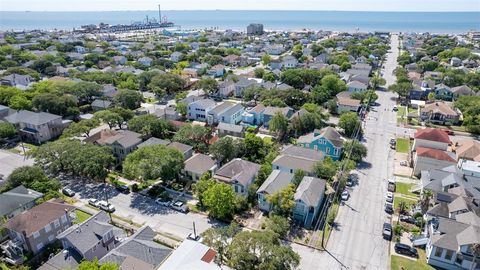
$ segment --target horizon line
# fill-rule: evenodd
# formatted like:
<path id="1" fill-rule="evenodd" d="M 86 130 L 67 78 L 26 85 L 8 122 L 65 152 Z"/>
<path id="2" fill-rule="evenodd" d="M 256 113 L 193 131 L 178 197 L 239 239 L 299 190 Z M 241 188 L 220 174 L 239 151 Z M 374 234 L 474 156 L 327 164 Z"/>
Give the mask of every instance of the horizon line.
<path id="1" fill-rule="evenodd" d="M 300 11 L 309 12 L 361 12 L 384 13 L 390 12 L 393 13 L 479 13 L 480 10 L 441 11 L 429 11 L 417 10 L 413 11 L 407 10 L 394 10 L 396 11 L 388 10 L 325 10 L 317 9 L 319 10 L 303 9 L 162 9 L 162 13 L 164 11 L 213 11 L 263 11 L 271 12 L 269 11 L 282 12 Z M 83 12 L 156 12 L 159 10 L 149 9 L 140 9 L 136 10 L 132 9 L 127 9 L 123 10 L 0 10 L 0 12 L 78 12 L 76 13 Z"/>

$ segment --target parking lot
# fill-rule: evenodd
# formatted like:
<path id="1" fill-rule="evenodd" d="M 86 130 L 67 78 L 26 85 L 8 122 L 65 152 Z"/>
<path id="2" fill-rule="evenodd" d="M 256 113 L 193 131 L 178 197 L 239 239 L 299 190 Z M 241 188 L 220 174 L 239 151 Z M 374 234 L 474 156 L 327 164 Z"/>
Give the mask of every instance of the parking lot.
<path id="1" fill-rule="evenodd" d="M 33 165 L 33 159 L 27 158 L 21 155 L 17 154 L 4 150 L 0 150 L 0 175 L 3 175 L 4 180 L 5 179 L 11 174 L 11 172 L 17 168 L 24 166 Z"/>

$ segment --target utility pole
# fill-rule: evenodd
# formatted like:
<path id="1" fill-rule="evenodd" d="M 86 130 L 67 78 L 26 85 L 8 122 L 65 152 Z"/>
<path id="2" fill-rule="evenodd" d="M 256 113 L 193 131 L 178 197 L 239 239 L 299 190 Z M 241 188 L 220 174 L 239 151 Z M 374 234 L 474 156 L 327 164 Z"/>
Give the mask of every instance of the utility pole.
<path id="1" fill-rule="evenodd" d="M 159 19 L 159 23 L 160 25 L 162 21 L 161 12 L 161 6 L 159 3 L 158 7 Z"/>

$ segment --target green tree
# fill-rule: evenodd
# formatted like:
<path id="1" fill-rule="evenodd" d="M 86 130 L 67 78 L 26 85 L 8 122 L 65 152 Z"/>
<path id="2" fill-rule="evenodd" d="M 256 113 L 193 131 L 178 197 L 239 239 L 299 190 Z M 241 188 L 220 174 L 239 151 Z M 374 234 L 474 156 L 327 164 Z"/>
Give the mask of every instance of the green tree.
<path id="1" fill-rule="evenodd" d="M 94 119 L 95 119 L 108 125 L 110 129 L 112 129 L 116 126 L 120 126 L 123 122 L 123 118 L 118 114 L 114 112 L 107 110 L 102 110 L 104 111 L 99 111 L 94 114 Z"/>
<path id="2" fill-rule="evenodd" d="M 173 138 L 173 142 L 174 141 L 190 145 L 194 148 L 203 152 L 207 151 L 207 142 L 209 138 L 210 134 L 209 130 L 204 127 L 196 125 L 183 125 L 178 131 Z"/>
<path id="3" fill-rule="evenodd" d="M 127 109 L 134 110 L 140 107 L 141 103 L 144 100 L 142 94 L 137 91 L 131 90 L 121 89 L 115 96 L 115 100 L 120 106 L 125 108 Z"/>
<path id="4" fill-rule="evenodd" d="M 353 112 L 349 112 L 342 114 L 340 117 L 339 123 L 339 127 L 343 129 L 346 136 L 350 137 L 354 136 L 357 129 L 361 128 L 361 124 L 359 118 L 357 114 Z"/>
<path id="5" fill-rule="evenodd" d="M 276 112 L 272 117 L 269 122 L 269 130 L 276 133 L 279 137 L 280 138 L 282 138 L 288 128 L 288 120 L 284 115 L 279 112 Z"/>
<path id="6" fill-rule="evenodd" d="M 210 78 L 205 78 L 198 81 L 197 86 L 198 84 L 198 88 L 202 89 L 207 94 L 213 94 L 217 92 L 219 86 L 217 80 L 214 79 L 209 77 Z"/>
<path id="7" fill-rule="evenodd" d="M 350 153 L 350 154 L 349 158 L 357 163 L 367 156 L 367 148 L 357 140 L 351 140 L 344 143 L 344 154 Z"/>
<path id="8" fill-rule="evenodd" d="M 145 115 L 137 116 L 128 121 L 128 126 L 129 130 L 142 134 L 146 136 L 153 136 L 159 138 L 167 138 L 174 129 L 174 126 L 168 121 L 162 119 L 158 119 L 155 115 L 147 114 Z"/>
<path id="9" fill-rule="evenodd" d="M 203 195 L 203 203 L 207 208 L 209 212 L 209 215 L 215 218 L 223 220 L 228 220 L 232 218 L 235 211 L 235 205 L 236 195 L 232 187 L 224 183 L 218 183 L 216 182 L 205 191 Z"/>
<path id="10" fill-rule="evenodd" d="M 241 270 L 280 269 L 287 270 L 294 269 L 298 266 L 300 259 L 299 255 L 293 251 L 290 246 L 282 245 L 276 233 L 268 230 L 263 232 L 261 231 L 243 231 L 236 234 L 228 248 L 227 257 L 229 258 L 227 265 L 234 269 Z"/>
<path id="11" fill-rule="evenodd" d="M 265 228 L 266 230 L 270 230 L 277 234 L 279 237 L 286 238 L 287 235 L 290 229 L 290 225 L 288 219 L 282 216 L 270 214 L 268 218 L 265 223 L 266 227 Z"/>
<path id="12" fill-rule="evenodd" d="M 286 187 L 270 195 L 267 195 L 267 200 L 272 206 L 272 213 L 284 216 L 290 216 L 294 206 L 295 206 L 294 196 L 296 187 L 292 183 Z"/>
<path id="13" fill-rule="evenodd" d="M 215 179 L 214 181 L 211 177 L 211 173 L 209 172 L 205 172 L 201 177 L 194 185 L 194 193 L 199 201 L 201 205 L 204 205 L 204 194 L 209 188 L 215 184 Z"/>
<path id="14" fill-rule="evenodd" d="M 270 55 L 266 54 L 264 55 L 263 55 L 261 59 L 264 65 L 269 65 L 271 61 L 271 59 Z"/>
<path id="15" fill-rule="evenodd" d="M 338 168 L 338 163 L 334 161 L 331 157 L 327 156 L 324 160 L 320 161 L 319 161 L 315 164 L 314 171 L 316 176 L 322 179 L 330 180 L 334 180 L 333 179 L 337 172 Z"/>
<path id="16" fill-rule="evenodd" d="M 10 99 L 8 104 L 11 109 L 18 110 L 31 110 L 32 108 L 32 102 L 23 95 L 18 95 L 14 96 Z"/>
<path id="17" fill-rule="evenodd" d="M 400 97 L 405 98 L 409 96 L 410 92 L 413 88 L 412 84 L 409 82 L 398 82 L 398 83 L 391 85 L 390 85 L 388 89 L 391 91 L 396 92 Z M 397 79 L 398 81 L 398 76 Z"/>
<path id="18" fill-rule="evenodd" d="M 373 89 L 376 90 L 378 86 L 382 86 L 386 84 L 386 80 L 380 76 L 378 75 L 374 75 L 370 81 L 371 84 Z"/>
<path id="19" fill-rule="evenodd" d="M 43 93 L 35 96 L 32 101 L 32 105 L 38 110 L 64 116 L 74 115 L 78 115 L 79 113 L 77 106 L 76 100 L 72 96 L 66 95 L 62 95 L 60 96 L 55 94 L 49 93 Z"/>
<path id="20" fill-rule="evenodd" d="M 217 251 L 218 255 L 216 258 L 217 262 L 222 265 L 226 263 L 228 259 L 227 256 L 227 250 L 232 240 L 241 230 L 237 223 L 231 222 L 229 226 L 224 226 L 216 228 L 210 228 L 206 230 L 206 231 L 202 233 L 202 242 L 206 245 Z"/>
<path id="21" fill-rule="evenodd" d="M 253 162 L 262 163 L 263 160 L 268 153 L 268 148 L 264 142 L 262 138 L 256 136 L 255 134 L 247 132 L 245 135 L 244 141 L 245 143 L 244 158 L 248 160 Z"/>
<path id="22" fill-rule="evenodd" d="M 210 146 L 209 149 L 210 154 L 212 154 L 214 158 L 220 162 L 226 163 L 239 155 L 242 152 L 243 144 L 240 140 L 235 140 L 230 137 L 222 137 Z"/>
<path id="23" fill-rule="evenodd" d="M 6 189 L 11 189 L 22 185 L 26 187 L 45 194 L 44 198 L 47 200 L 51 198 L 57 197 L 61 196 L 58 191 L 60 189 L 61 185 L 59 181 L 55 179 L 51 179 L 46 175 L 42 169 L 36 166 L 24 166 L 16 169 L 11 173 L 7 179 L 6 184 Z"/>
<path id="24" fill-rule="evenodd" d="M 67 128 L 63 130 L 63 132 L 62 136 L 65 137 L 72 137 L 82 135 L 83 135 L 89 138 L 91 130 L 96 127 L 100 124 L 99 120 L 95 118 L 91 118 L 93 119 L 87 119 L 76 122 L 71 123 Z"/>
<path id="25" fill-rule="evenodd" d="M 187 106 L 186 104 L 182 102 L 178 102 L 176 105 L 176 110 L 179 114 L 183 116 L 183 117 L 186 116 L 188 111 Z"/>
<path id="26" fill-rule="evenodd" d="M 154 145 L 152 146 L 148 146 L 142 147 L 132 153 L 128 154 L 123 164 L 123 172 L 129 179 L 154 180 L 160 178 L 165 181 L 169 181 L 175 179 L 178 175 L 178 174 L 184 166 L 184 161 L 182 153 L 175 149 L 169 148 L 163 145 Z"/>
<path id="27" fill-rule="evenodd" d="M 170 94 L 173 93 L 178 92 L 183 89 L 186 83 L 180 76 L 173 74 L 166 73 L 164 74 L 160 74 L 153 77 L 147 87 L 151 91 L 162 97 L 166 93 Z"/>
<path id="28" fill-rule="evenodd" d="M 298 186 L 306 175 L 307 175 L 306 172 L 300 169 L 296 169 L 294 173 L 293 182 L 292 182 L 295 186 L 299 187 Z"/>
<path id="29" fill-rule="evenodd" d="M 115 270 L 119 269 L 118 265 L 114 263 L 99 263 L 97 259 L 96 259 L 92 261 L 84 260 L 78 265 L 77 269 L 80 270 Z"/>
<path id="30" fill-rule="evenodd" d="M 6 122 L 0 122 L 0 142 L 3 138 L 4 139 L 12 138 L 16 133 L 16 129 L 14 125 L 10 123 Z"/>
<path id="31" fill-rule="evenodd" d="M 261 68 L 256 68 L 254 71 L 255 78 L 263 78 L 265 74 L 265 70 Z"/>

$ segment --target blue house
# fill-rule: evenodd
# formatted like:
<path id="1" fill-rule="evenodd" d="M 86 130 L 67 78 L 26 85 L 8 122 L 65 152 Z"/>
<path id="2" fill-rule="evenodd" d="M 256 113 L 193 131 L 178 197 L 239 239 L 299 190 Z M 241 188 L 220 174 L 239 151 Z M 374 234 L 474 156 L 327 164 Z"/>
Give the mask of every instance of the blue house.
<path id="1" fill-rule="evenodd" d="M 299 137 L 297 141 L 298 145 L 302 147 L 319 151 L 323 152 L 326 156 L 330 156 L 334 160 L 339 160 L 342 154 L 343 150 L 343 144 L 344 140 L 340 134 L 332 127 L 327 127 L 320 130 L 316 130 L 313 132 L 303 136 Z"/>
<path id="2" fill-rule="evenodd" d="M 295 222 L 308 229 L 312 228 L 315 223 L 315 221 L 318 217 L 323 202 L 326 185 L 326 181 L 325 180 L 313 177 L 305 176 L 302 180 L 297 189 L 294 196 L 295 204 L 293 211 L 293 219 Z"/>
<path id="3" fill-rule="evenodd" d="M 256 106 L 250 109 L 245 111 L 242 115 L 242 122 L 249 125 L 254 126 L 259 126 L 263 124 L 261 117 L 261 115 L 265 109 L 264 105 L 260 103 Z"/>
<path id="4" fill-rule="evenodd" d="M 420 85 L 419 85 L 415 83 L 413 85 L 413 89 L 410 90 L 409 99 L 412 100 L 425 100 L 428 96 L 428 94 L 434 90 L 435 86 L 435 82 L 430 80 L 431 81 L 422 81 Z"/>

